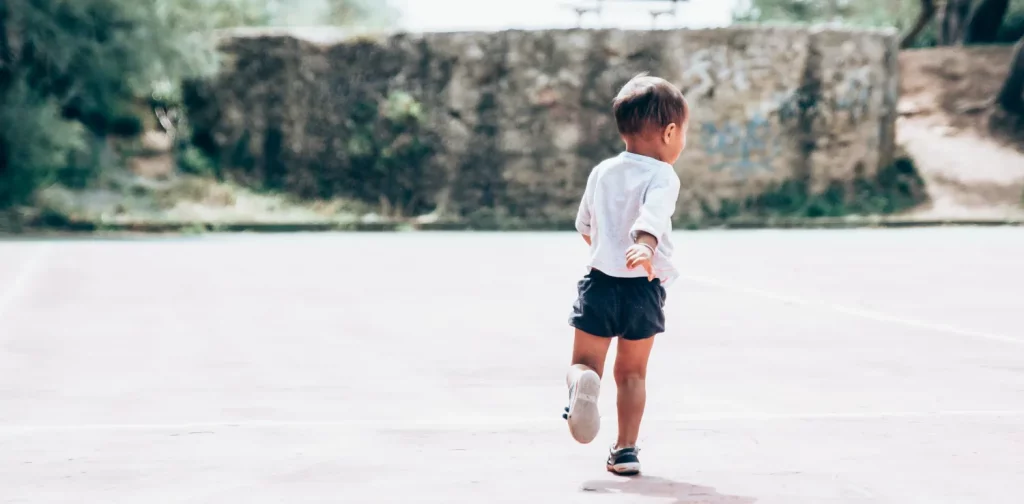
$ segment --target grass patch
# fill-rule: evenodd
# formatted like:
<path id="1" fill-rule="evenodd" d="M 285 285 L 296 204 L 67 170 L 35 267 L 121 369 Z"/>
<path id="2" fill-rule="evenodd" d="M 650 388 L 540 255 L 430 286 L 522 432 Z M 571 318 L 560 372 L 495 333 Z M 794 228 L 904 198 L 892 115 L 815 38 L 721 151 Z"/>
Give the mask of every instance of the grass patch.
<path id="1" fill-rule="evenodd" d="M 684 229 L 692 229 L 738 221 L 770 222 L 774 220 L 841 218 L 852 216 L 892 215 L 911 209 L 927 200 L 924 183 L 910 157 L 902 156 L 890 165 L 880 170 L 874 178 L 858 177 L 849 182 L 834 181 L 821 192 L 811 192 L 808 182 L 800 180 L 787 180 L 772 185 L 759 194 L 742 199 L 723 199 L 712 204 L 706 202 L 701 205 L 702 213 L 696 218 L 689 216 L 680 216 L 675 224 Z"/>

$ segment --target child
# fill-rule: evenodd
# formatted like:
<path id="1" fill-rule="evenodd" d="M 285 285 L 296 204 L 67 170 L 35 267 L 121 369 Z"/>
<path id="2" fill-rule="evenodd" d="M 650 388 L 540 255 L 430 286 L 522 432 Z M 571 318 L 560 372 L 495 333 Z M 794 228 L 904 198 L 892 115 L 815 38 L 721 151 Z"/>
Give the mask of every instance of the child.
<path id="1" fill-rule="evenodd" d="M 571 435 L 580 443 L 589 443 L 596 437 L 601 423 L 597 405 L 606 356 L 612 338 L 619 337 L 613 372 L 617 388 L 618 436 L 607 460 L 607 470 L 620 475 L 639 474 L 637 439 L 646 399 L 645 382 L 647 364 L 655 335 L 664 332 L 665 286 L 679 275 L 671 263 L 673 248 L 668 235 L 681 183 L 673 167 L 685 146 L 689 112 L 687 102 L 679 89 L 662 79 L 640 74 L 625 85 L 612 104 L 619 132 L 626 145 L 626 151 L 597 165 L 590 173 L 578 213 L 576 227 L 590 247 L 589 273 L 578 283 L 578 294 L 569 323 L 576 329 L 571 366 L 568 372 L 569 404 L 564 413 Z"/>

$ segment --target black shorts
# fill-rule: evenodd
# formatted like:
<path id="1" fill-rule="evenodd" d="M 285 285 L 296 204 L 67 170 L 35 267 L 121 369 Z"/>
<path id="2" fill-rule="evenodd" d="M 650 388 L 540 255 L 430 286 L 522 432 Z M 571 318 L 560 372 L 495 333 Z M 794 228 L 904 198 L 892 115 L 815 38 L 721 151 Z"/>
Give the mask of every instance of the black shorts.
<path id="1" fill-rule="evenodd" d="M 649 338 L 665 331 L 664 307 L 667 293 L 658 279 L 650 281 L 645 277 L 637 278 L 627 278 L 613 277 L 595 269 L 591 270 L 578 284 L 578 297 L 573 307 L 569 322 L 571 326 L 590 334 L 602 337 L 621 337 L 628 340 L 640 340 Z"/>

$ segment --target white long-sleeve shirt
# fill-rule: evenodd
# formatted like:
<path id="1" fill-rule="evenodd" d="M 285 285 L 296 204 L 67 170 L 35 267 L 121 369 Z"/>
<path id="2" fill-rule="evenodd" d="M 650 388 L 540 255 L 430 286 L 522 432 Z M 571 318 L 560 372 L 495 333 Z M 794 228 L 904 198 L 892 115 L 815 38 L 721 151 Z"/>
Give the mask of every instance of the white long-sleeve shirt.
<path id="1" fill-rule="evenodd" d="M 654 272 L 663 285 L 668 285 L 680 275 L 672 263 L 673 246 L 670 238 L 672 219 L 680 189 L 680 179 L 670 164 L 648 157 L 623 151 L 619 156 L 606 160 L 595 167 L 589 177 L 576 220 L 576 230 L 591 237 L 590 259 L 589 266 L 611 276 L 631 278 L 647 276 L 646 271 L 641 266 L 631 270 L 626 267 L 626 251 L 634 244 L 638 231 L 644 231 L 657 238 L 658 244 L 652 261 Z"/>

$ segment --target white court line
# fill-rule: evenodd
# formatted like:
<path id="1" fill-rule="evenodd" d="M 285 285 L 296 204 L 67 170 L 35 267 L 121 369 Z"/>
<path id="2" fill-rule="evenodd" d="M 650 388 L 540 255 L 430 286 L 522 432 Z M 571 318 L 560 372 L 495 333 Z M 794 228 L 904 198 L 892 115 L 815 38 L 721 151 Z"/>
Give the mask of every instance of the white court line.
<path id="1" fill-rule="evenodd" d="M 336 428 L 368 430 L 442 430 L 475 429 L 516 429 L 549 425 L 558 425 L 564 422 L 556 415 L 524 417 L 509 417 L 454 415 L 430 419 L 307 421 L 226 421 L 171 423 L 83 424 L 70 424 L 30 425 L 20 424 L 0 425 L 0 434 L 49 432 L 116 431 L 193 431 L 213 429 L 281 429 Z M 645 423 L 678 424 L 697 422 L 746 421 L 763 422 L 769 421 L 852 420 L 889 420 L 912 419 L 967 418 L 1024 418 L 1024 410 L 939 410 L 932 411 L 856 412 L 746 413 L 716 412 L 658 416 L 644 419 Z"/>
<path id="2" fill-rule="evenodd" d="M 960 328 L 946 324 L 934 323 L 888 314 L 881 312 L 835 303 L 806 299 L 754 288 L 729 284 L 712 278 L 686 275 L 683 277 L 692 282 L 720 289 L 795 305 L 815 307 L 866 319 L 960 336 L 996 341 L 1018 345 L 1024 345 L 1024 339 L 1005 335 Z"/>
<path id="3" fill-rule="evenodd" d="M 41 268 L 47 258 L 52 252 L 52 245 L 48 243 L 38 246 L 35 252 L 21 267 L 14 279 L 0 294 L 0 321 L 4 318 L 8 311 L 14 304 L 16 300 L 22 296 L 36 272 Z"/>

